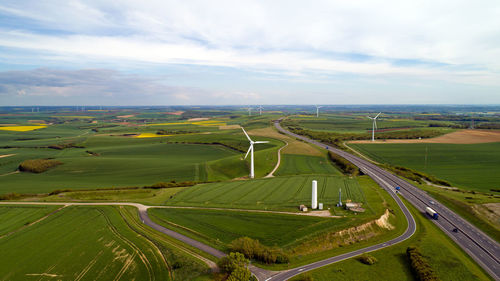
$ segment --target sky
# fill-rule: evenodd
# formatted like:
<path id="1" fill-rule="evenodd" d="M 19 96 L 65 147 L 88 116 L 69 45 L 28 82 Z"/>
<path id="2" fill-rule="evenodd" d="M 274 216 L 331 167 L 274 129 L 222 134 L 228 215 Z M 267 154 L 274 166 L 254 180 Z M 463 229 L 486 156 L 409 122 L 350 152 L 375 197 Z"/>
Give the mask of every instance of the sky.
<path id="1" fill-rule="evenodd" d="M 203 1 L 181 0 L 116 1 L 72 0 L 59 1 L 1 0 L 0 5 L 0 105 L 187 105 L 328 104 L 500 104 L 500 0 L 466 1 L 456 0 L 426 1 L 387 0 L 381 1 L 244 1 Z"/>

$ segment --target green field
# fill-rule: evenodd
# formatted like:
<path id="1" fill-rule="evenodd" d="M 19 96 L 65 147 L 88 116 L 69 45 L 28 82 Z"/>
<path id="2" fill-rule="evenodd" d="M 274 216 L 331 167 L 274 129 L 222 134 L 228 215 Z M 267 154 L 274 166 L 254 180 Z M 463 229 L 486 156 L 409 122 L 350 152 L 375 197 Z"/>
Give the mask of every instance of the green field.
<path id="1" fill-rule="evenodd" d="M 29 150 L 25 154 L 23 149 L 0 151 L 1 154 L 20 153 L 13 156 L 0 159 L 2 173 L 10 173 L 16 169 L 22 158 L 42 158 L 53 157 L 64 164 L 43 173 L 37 174 L 21 172 L 2 176 L 2 181 L 0 185 L 0 193 L 16 192 L 21 193 L 35 193 L 48 192 L 58 189 L 73 189 L 105 187 L 150 185 L 162 181 L 206 181 L 206 162 L 230 156 L 237 154 L 232 150 L 221 146 L 198 145 L 190 144 L 172 144 L 152 143 L 128 145 L 123 143 L 120 145 L 109 139 L 97 146 L 91 143 L 87 148 L 58 150 L 48 149 Z M 99 154 L 99 156 L 88 155 L 86 149 Z"/>
<path id="2" fill-rule="evenodd" d="M 293 281 L 304 280 L 302 279 L 306 274 L 312 277 L 316 280 L 337 280 L 360 281 L 383 280 L 391 281 L 408 280 L 415 280 L 414 274 L 411 269 L 406 253 L 407 246 L 418 246 L 423 254 L 427 259 L 441 280 L 451 281 L 460 280 L 464 281 L 473 280 L 491 280 L 487 274 L 449 238 L 443 234 L 441 230 L 429 220 L 427 216 L 417 211 L 411 206 L 409 208 L 416 220 L 417 226 L 416 233 L 409 239 L 399 244 L 370 253 L 373 256 L 379 261 L 373 265 L 367 265 L 363 264 L 355 258 L 348 259 L 298 276 L 291 279 Z"/>
<path id="3" fill-rule="evenodd" d="M 28 226 L 29 224 L 34 222 L 38 220 L 47 215 L 58 208 L 60 208 L 56 206 L 0 206 L 0 237 L 20 229 L 24 226 Z"/>
<path id="4" fill-rule="evenodd" d="M 246 236 L 256 239 L 265 245 L 283 247 L 298 243 L 310 236 L 318 233 L 342 229 L 349 226 L 351 219 L 347 218 L 326 218 L 306 216 L 291 215 L 267 213 L 258 213 L 231 211 L 209 210 L 171 209 L 154 208 L 147 210 L 157 221 L 170 228 L 173 228 L 180 232 L 185 232 L 201 241 L 227 251 L 225 246 L 235 239 Z M 177 228 L 172 224 L 182 225 L 183 228 Z"/>
<path id="5" fill-rule="evenodd" d="M 239 181 L 204 184 L 197 185 L 186 189 L 176 194 L 173 198 L 166 201 L 165 204 L 176 206 L 205 206 L 231 208 L 264 209 L 296 210 L 300 204 L 310 204 L 311 198 L 311 184 L 312 180 L 318 180 L 318 202 L 324 203 L 325 208 L 337 204 L 339 188 L 343 189 L 343 200 L 349 199 L 355 202 L 365 202 L 364 189 L 360 187 L 357 179 L 340 176 L 310 175 L 312 176 L 296 176 L 280 177 L 247 181 Z"/>
<path id="6" fill-rule="evenodd" d="M 500 169 L 500 143 L 468 144 L 431 144 L 348 144 L 354 149 L 362 153 L 378 162 L 411 168 L 451 182 L 455 186 L 467 189 L 488 192 L 492 189 L 500 189 L 500 175 L 498 172 Z"/>
<path id="7" fill-rule="evenodd" d="M 286 154 L 281 156 L 281 164 L 278 170 L 275 175 L 278 176 L 290 175 L 309 174 L 341 175 L 341 172 L 333 166 L 331 162 L 326 157 L 316 156 L 302 155 L 290 154 Z"/>
<path id="8" fill-rule="evenodd" d="M 350 133 L 365 133 L 372 130 L 372 120 L 368 119 L 367 116 L 375 116 L 378 112 L 374 114 L 365 113 L 367 114 L 347 114 L 343 115 L 333 114 L 322 114 L 319 118 L 313 117 L 300 117 L 294 116 L 290 119 L 297 121 L 299 125 L 307 129 L 319 131 Z M 439 124 L 444 126 L 451 125 L 453 122 L 433 121 L 432 122 L 426 121 L 414 120 L 406 117 L 400 118 L 393 116 L 388 116 L 382 115 L 377 121 L 378 129 L 382 130 L 384 129 L 407 128 L 428 128 L 430 123 Z"/>
<path id="9" fill-rule="evenodd" d="M 173 280 L 174 276 L 189 276 L 193 277 L 204 272 L 203 268 L 182 256 L 185 266 L 172 267 L 173 257 L 177 254 L 167 249 L 164 245 L 156 244 L 144 235 L 139 235 L 123 219 L 121 214 L 124 210 L 112 207 L 67 207 L 62 210 L 36 223 L 5 237 L 0 237 L 0 279 L 5 280 L 51 280 L 55 278 L 63 280 Z M 15 220 L 18 214 L 11 210 L 8 218 L 3 211 L 1 226 L 8 223 L 4 223 L 4 219 Z M 25 213 L 27 208 L 23 206 L 17 212 Z M 43 207 L 28 207 L 34 209 L 48 209 Z"/>

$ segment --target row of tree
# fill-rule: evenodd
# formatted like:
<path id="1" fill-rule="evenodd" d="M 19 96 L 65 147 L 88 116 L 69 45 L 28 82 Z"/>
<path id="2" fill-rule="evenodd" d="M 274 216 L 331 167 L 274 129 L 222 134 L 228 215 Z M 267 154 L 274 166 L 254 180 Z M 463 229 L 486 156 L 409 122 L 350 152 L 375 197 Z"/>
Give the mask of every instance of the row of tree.
<path id="1" fill-rule="evenodd" d="M 440 280 L 426 259 L 421 253 L 418 248 L 414 246 L 408 247 L 406 252 L 409 259 L 410 263 L 412 269 L 416 275 L 417 279 L 421 281 L 438 281 Z"/>
<path id="2" fill-rule="evenodd" d="M 289 257 L 284 252 L 281 248 L 275 247 L 270 247 L 263 245 L 257 240 L 252 239 L 248 237 L 241 237 L 231 242 L 230 246 L 229 246 L 232 251 L 241 253 L 247 258 L 259 261 L 268 264 L 272 264 L 276 263 L 281 264 L 289 262 Z"/>
<path id="3" fill-rule="evenodd" d="M 344 174 L 347 174 L 352 176 L 356 176 L 360 174 L 361 174 L 361 172 L 357 166 L 356 166 L 346 159 L 330 151 L 328 153 L 330 160 L 336 164 L 336 166 L 340 168 Z"/>

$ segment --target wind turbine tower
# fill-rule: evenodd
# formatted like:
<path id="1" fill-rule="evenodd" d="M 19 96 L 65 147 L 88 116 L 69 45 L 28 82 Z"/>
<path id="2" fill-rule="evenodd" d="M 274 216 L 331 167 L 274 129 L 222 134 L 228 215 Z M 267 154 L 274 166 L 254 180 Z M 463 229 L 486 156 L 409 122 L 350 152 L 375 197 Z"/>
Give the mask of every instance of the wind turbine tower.
<path id="1" fill-rule="evenodd" d="M 367 116 L 368 118 L 373 120 L 372 129 L 372 141 L 375 141 L 374 135 L 375 133 L 375 129 L 377 129 L 377 127 L 376 120 L 381 113 L 381 112 L 374 117 Z"/>
<path id="2" fill-rule="evenodd" d="M 337 205 L 338 207 L 342 207 L 341 192 L 341 188 L 339 188 L 339 203 Z"/>
<path id="3" fill-rule="evenodd" d="M 319 108 L 323 107 L 321 106 L 317 106 L 316 104 L 315 108 L 316 106 L 316 116 L 318 119 L 319 115 Z"/>
<path id="4" fill-rule="evenodd" d="M 262 111 L 263 107 L 261 106 L 259 106 L 258 110 L 259 108 L 259 115 L 262 115 Z"/>
<path id="5" fill-rule="evenodd" d="M 246 132 L 242 126 L 242 129 L 243 131 L 250 143 L 250 146 L 244 158 L 245 160 L 250 152 L 251 156 L 250 174 L 250 178 L 254 179 L 254 144 L 267 143 L 269 142 L 267 141 L 253 141 Z"/>
<path id="6" fill-rule="evenodd" d="M 251 116 L 251 112 L 252 108 L 250 107 L 247 108 L 249 116 Z"/>

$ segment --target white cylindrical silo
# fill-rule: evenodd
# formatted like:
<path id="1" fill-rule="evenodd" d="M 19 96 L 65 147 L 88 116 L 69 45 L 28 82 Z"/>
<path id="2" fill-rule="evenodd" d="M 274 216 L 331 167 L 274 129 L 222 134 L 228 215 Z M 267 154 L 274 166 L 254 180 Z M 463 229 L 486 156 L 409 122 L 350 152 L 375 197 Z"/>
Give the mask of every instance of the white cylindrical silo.
<path id="1" fill-rule="evenodd" d="M 312 194 L 311 209 L 317 209 L 317 182 L 318 181 L 314 180 L 312 182 Z"/>

